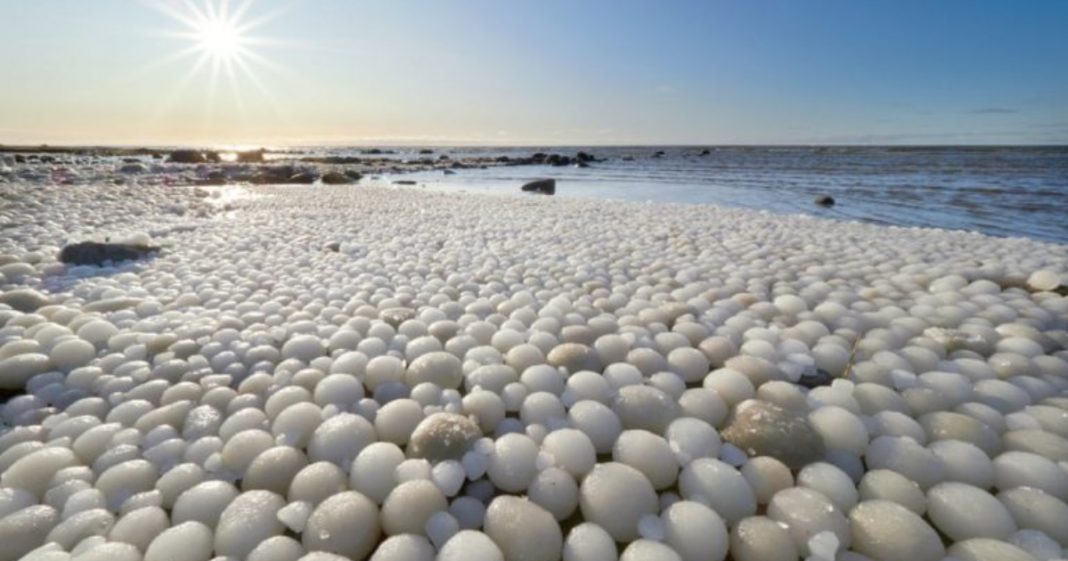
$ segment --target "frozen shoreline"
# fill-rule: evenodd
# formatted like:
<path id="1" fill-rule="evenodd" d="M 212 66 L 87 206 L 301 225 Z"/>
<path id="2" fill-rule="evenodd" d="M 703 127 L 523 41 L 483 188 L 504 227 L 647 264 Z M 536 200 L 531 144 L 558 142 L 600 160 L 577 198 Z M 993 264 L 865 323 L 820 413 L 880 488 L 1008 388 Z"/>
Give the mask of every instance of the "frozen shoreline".
<path id="1" fill-rule="evenodd" d="M 521 548 L 541 559 L 596 559 L 617 542 L 626 559 L 696 559 L 694 552 L 739 560 L 828 555 L 847 550 L 878 560 L 907 550 L 915 561 L 1067 553 L 1068 475 L 1068 298 L 1053 291 L 1068 280 L 1068 246 L 955 231 L 881 226 L 711 206 L 528 196 L 504 197 L 411 188 L 340 186 L 237 187 L 218 197 L 194 187 L 53 185 L 0 185 L 0 300 L 23 310 L 0 309 L 0 387 L 29 390 L 1 407 L 0 488 L 0 521 L 0 560 L 13 559 L 39 546 L 82 554 L 101 548 L 125 560 L 163 556 L 178 542 L 207 557 L 325 550 L 361 560 L 377 548 L 446 559 L 512 557 Z M 147 238 L 163 248 L 156 257 L 105 268 L 63 266 L 54 257 L 66 242 Z M 475 415 L 469 446 L 454 456 L 407 460 L 424 420 L 440 413 Z M 773 452 L 781 426 L 763 425 L 750 400 L 827 451 L 812 458 Z M 200 507 L 180 506 L 184 495 L 226 497 Z M 119 528 L 145 528 L 135 540 Z"/>

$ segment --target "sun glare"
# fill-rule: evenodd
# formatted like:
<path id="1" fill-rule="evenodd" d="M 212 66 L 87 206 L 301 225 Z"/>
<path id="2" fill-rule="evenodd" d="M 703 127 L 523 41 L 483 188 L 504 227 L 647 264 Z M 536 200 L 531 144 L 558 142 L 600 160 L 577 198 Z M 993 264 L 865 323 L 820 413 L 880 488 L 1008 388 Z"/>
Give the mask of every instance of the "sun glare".
<path id="1" fill-rule="evenodd" d="M 209 20 L 202 21 L 198 30 L 198 46 L 206 53 L 213 57 L 221 59 L 229 59 L 241 55 L 243 38 L 240 31 L 233 22 L 219 19 Z"/>
<path id="2" fill-rule="evenodd" d="M 197 76 L 206 76 L 208 80 L 206 91 L 209 110 L 218 94 L 216 90 L 221 80 L 227 83 L 239 111 L 243 109 L 241 83 L 252 85 L 275 106 L 275 101 L 257 75 L 256 69 L 281 70 L 278 66 L 257 51 L 278 42 L 253 35 L 254 29 L 278 16 L 281 11 L 250 18 L 249 12 L 254 0 L 149 0 L 153 6 L 170 18 L 180 29 L 164 31 L 159 34 L 185 42 L 185 46 L 155 64 L 167 64 L 189 59 L 191 65 L 186 75 L 172 93 L 173 98 L 181 97 Z"/>

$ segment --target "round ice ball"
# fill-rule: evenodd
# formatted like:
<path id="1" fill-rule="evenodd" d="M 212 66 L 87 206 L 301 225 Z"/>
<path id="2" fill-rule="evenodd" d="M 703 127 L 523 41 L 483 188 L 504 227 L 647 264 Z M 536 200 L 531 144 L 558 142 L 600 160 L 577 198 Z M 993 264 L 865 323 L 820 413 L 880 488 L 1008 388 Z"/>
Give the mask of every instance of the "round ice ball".
<path id="1" fill-rule="evenodd" d="M 550 432 L 541 443 L 542 450 L 550 454 L 555 464 L 565 470 L 577 479 L 582 477 L 592 469 L 596 463 L 596 451 L 592 442 L 588 436 L 580 430 L 566 428 Z"/>
<path id="2" fill-rule="evenodd" d="M 433 561 L 435 557 L 434 545 L 425 537 L 411 534 L 403 534 L 392 536 L 381 542 L 376 548 L 369 561 Z"/>
<path id="3" fill-rule="evenodd" d="M 604 529 L 594 523 L 582 522 L 570 530 L 564 543 L 562 555 L 563 561 L 615 561 L 619 558 L 614 540 Z"/>
<path id="4" fill-rule="evenodd" d="M 405 459 L 404 452 L 395 444 L 384 442 L 375 442 L 362 449 L 353 462 L 349 477 L 349 482 L 352 489 L 360 492 L 376 503 L 381 504 L 394 486 L 394 473 L 396 469 Z"/>
<path id="5" fill-rule="evenodd" d="M 577 508 L 579 500 L 579 488 L 574 478 L 565 470 L 554 467 L 550 467 L 539 472 L 527 490 L 528 498 L 551 513 L 558 520 L 563 520 L 569 517 Z"/>
<path id="6" fill-rule="evenodd" d="M 346 491 L 334 495 L 321 502 L 312 513 L 308 520 L 302 535 L 302 543 L 308 551 L 323 551 L 340 555 L 353 559 L 362 559 L 368 556 L 378 542 L 380 534 L 380 521 L 378 509 L 372 501 L 360 493 L 353 491 Z"/>
<path id="7" fill-rule="evenodd" d="M 641 472 L 625 464 L 613 462 L 599 464 L 583 479 L 580 489 L 580 509 L 585 520 L 594 523 L 603 528 L 617 541 L 626 542 L 636 539 L 639 518 L 647 514 L 655 514 L 658 510 L 658 498 L 651 484 Z"/>
<path id="8" fill-rule="evenodd" d="M 1068 519 L 1068 504 L 1038 489 L 1029 487 L 1017 487 L 998 494 L 997 499 L 1009 510 L 1019 528 L 1033 529 L 1041 531 L 1062 544 L 1068 543 L 1068 526 L 1062 522 Z"/>
<path id="9" fill-rule="evenodd" d="M 144 561 L 204 561 L 210 558 L 213 548 L 213 533 L 211 529 L 198 522 L 190 521 L 175 525 L 165 530 L 154 537 L 144 553 Z"/>
<path id="10" fill-rule="evenodd" d="M 714 511 L 705 505 L 692 501 L 679 501 L 666 508 L 661 516 L 664 526 L 664 542 L 677 552 L 682 561 L 699 561 L 703 560 L 722 561 L 726 556 L 729 544 L 727 528 L 722 518 Z"/>
<path id="11" fill-rule="evenodd" d="M 396 486 L 389 494 L 383 504 L 381 512 L 382 527 L 386 534 L 393 535 L 406 533 L 424 534 L 427 520 L 435 513 L 447 510 L 448 504 L 444 494 L 432 481 L 421 479 L 407 481 Z"/>
<path id="12" fill-rule="evenodd" d="M 523 434 L 511 433 L 499 438 L 496 442 L 493 450 L 489 457 L 489 462 L 487 473 L 491 482 L 498 488 L 506 492 L 520 492 L 526 490 L 537 474 L 537 465 L 538 447 L 531 438 Z"/>
<path id="13" fill-rule="evenodd" d="M 405 378 L 405 382 L 410 388 L 422 383 L 430 382 L 446 389 L 454 389 L 459 387 L 463 381 L 463 372 L 460 359 L 450 353 L 442 351 L 436 351 L 421 355 L 409 364 Z"/>
<path id="14" fill-rule="evenodd" d="M 921 518 L 915 513 L 896 503 L 882 500 L 860 502 L 850 513 L 849 519 L 852 533 L 852 547 L 857 551 L 874 559 L 889 561 L 940 561 L 945 555 L 945 550 L 937 533 Z"/>
<path id="15" fill-rule="evenodd" d="M 729 523 L 733 524 L 745 517 L 754 514 L 757 510 L 757 501 L 752 489 L 742 475 L 736 468 L 717 459 L 701 458 L 693 461 L 683 469 L 679 476 L 679 488 L 682 496 L 688 500 L 705 502 Z"/>
<path id="16" fill-rule="evenodd" d="M 777 492 L 794 485 L 793 475 L 788 467 L 780 461 L 769 456 L 758 456 L 747 461 L 741 468 L 741 473 L 753 490 L 758 503 L 766 505 Z"/>
<path id="17" fill-rule="evenodd" d="M 649 386 L 632 385 L 621 388 L 614 402 L 612 409 L 618 416 L 624 428 L 633 429 L 643 429 L 658 434 L 662 434 L 670 423 L 679 415 L 678 404 L 662 391 Z"/>
<path id="18" fill-rule="evenodd" d="M 630 543 L 623 551 L 620 557 L 620 561 L 681 561 L 681 557 L 672 549 L 668 546 L 662 543 L 649 540 L 641 539 Z"/>
<path id="19" fill-rule="evenodd" d="M 559 559 L 563 541 L 561 530 L 552 514 L 548 511 L 528 500 L 511 496 L 499 496 L 490 503 L 486 512 L 484 525 L 486 534 L 500 547 L 506 559 L 523 559 L 531 561 L 555 561 Z"/>
<path id="20" fill-rule="evenodd" d="M 810 539 L 822 532 L 827 531 L 833 532 L 843 547 L 848 547 L 850 543 L 849 523 L 841 511 L 821 493 L 807 488 L 793 487 L 779 492 L 771 500 L 767 509 L 768 517 L 789 525 L 789 531 L 800 551 L 809 555 L 808 543 Z"/>
<path id="21" fill-rule="evenodd" d="M 938 529 L 955 541 L 978 537 L 1006 539 L 1017 530 L 1015 522 L 1007 509 L 994 497 L 982 489 L 962 483 L 954 482 L 945 482 L 932 487 L 927 494 L 928 516 Z"/>
<path id="22" fill-rule="evenodd" d="M 214 548 L 216 553 L 241 558 L 245 557 L 262 541 L 272 536 L 282 534 L 284 527 L 275 514 L 285 505 L 285 500 L 280 496 L 269 491 L 255 490 L 238 495 L 221 513 L 214 537 Z"/>
<path id="23" fill-rule="evenodd" d="M 926 496 L 916 483 L 894 471 L 882 469 L 867 471 L 862 478 L 858 487 L 859 498 L 864 501 L 883 500 L 893 502 L 903 506 L 918 515 L 923 515 L 927 509 Z"/>
<path id="24" fill-rule="evenodd" d="M 674 485 L 679 469 L 679 463 L 667 440 L 660 436 L 644 430 L 626 430 L 621 433 L 615 443 L 612 455 L 614 461 L 629 465 L 641 471 L 657 490 Z"/>
<path id="25" fill-rule="evenodd" d="M 438 552 L 437 561 L 504 561 L 505 557 L 499 546 L 488 536 L 481 532 L 473 530 L 462 530 L 450 538 Z"/>
<path id="26" fill-rule="evenodd" d="M 763 516 L 751 516 L 741 520 L 733 527 L 730 538 L 730 555 L 737 561 L 795 561 L 799 558 L 798 550 L 785 524 L 779 522 Z"/>

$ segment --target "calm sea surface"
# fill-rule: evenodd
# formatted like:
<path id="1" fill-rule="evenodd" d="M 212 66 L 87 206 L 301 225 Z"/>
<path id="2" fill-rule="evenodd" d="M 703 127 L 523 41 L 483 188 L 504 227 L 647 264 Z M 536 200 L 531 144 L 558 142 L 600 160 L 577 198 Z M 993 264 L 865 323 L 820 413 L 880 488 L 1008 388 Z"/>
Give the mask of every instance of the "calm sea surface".
<path id="1" fill-rule="evenodd" d="M 396 158 L 438 157 L 442 154 L 473 154 L 527 156 L 538 151 L 572 156 L 580 149 L 604 160 L 585 168 L 536 166 L 460 170 L 453 176 L 439 172 L 419 174 L 413 178 L 432 187 L 515 192 L 523 181 L 539 177 L 557 178 L 557 195 L 648 201 L 664 201 L 738 206 L 787 213 L 806 213 L 843 219 L 889 224 L 971 230 L 998 236 L 1021 236 L 1068 244 L 1068 147 L 713 147 L 702 157 L 703 147 L 586 147 L 522 148 L 436 148 L 432 156 L 420 155 L 414 149 L 397 148 Z M 829 194 L 838 202 L 833 208 L 821 208 L 812 203 L 816 195 Z M 352 149 L 322 149 L 331 154 L 353 153 Z M 664 156 L 652 157 L 659 150 Z"/>

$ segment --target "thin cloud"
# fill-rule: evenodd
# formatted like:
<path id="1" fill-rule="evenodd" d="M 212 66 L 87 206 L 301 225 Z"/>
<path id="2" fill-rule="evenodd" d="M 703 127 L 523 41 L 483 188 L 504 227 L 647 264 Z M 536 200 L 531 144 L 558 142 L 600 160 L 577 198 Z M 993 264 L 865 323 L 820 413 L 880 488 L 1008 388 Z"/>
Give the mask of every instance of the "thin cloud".
<path id="1" fill-rule="evenodd" d="M 971 110 L 969 113 L 976 114 L 1011 114 L 1018 113 L 1018 110 L 1013 108 L 999 107 L 984 107 Z"/>

